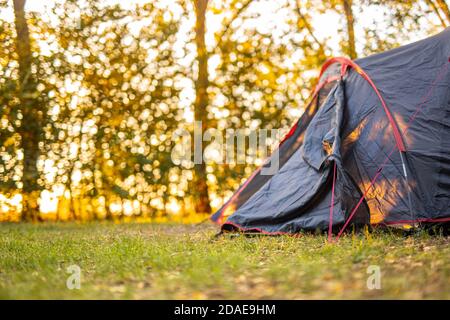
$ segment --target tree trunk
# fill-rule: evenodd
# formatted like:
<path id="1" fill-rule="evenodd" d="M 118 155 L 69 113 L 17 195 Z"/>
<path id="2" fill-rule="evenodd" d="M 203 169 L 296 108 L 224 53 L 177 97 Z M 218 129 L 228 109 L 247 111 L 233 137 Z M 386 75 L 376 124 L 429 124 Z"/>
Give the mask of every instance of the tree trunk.
<path id="1" fill-rule="evenodd" d="M 342 2 L 346 19 L 347 29 L 348 42 L 347 45 L 347 52 L 348 56 L 352 59 L 356 59 L 357 58 L 356 49 L 356 45 L 354 29 L 354 17 L 352 9 L 352 0 L 343 0 Z"/>
<path id="2" fill-rule="evenodd" d="M 448 5 L 445 0 L 437 0 L 437 2 L 441 10 L 445 15 L 447 19 L 449 24 L 450 24 L 450 10 Z"/>
<path id="3" fill-rule="evenodd" d="M 26 0 L 14 0 L 15 25 L 16 31 L 16 49 L 18 57 L 19 70 L 20 110 L 23 116 L 21 125 L 19 131 L 21 138 L 21 148 L 23 152 L 23 162 L 22 189 L 23 203 L 22 216 L 25 221 L 36 221 L 39 217 L 39 209 L 38 200 L 40 192 L 38 182 L 39 174 L 37 168 L 37 163 L 39 156 L 39 139 L 41 131 L 40 124 L 40 115 L 37 107 L 36 98 L 36 83 L 32 71 L 32 56 L 30 42 L 30 37 L 24 9 Z"/>
<path id="4" fill-rule="evenodd" d="M 208 82 L 208 55 L 205 43 L 205 29 L 206 11 L 208 0 L 194 0 L 196 16 L 195 37 L 197 52 L 197 58 L 198 71 L 195 85 L 196 93 L 196 98 L 194 106 L 194 117 L 196 121 L 201 121 L 203 132 L 207 127 L 207 114 L 206 110 L 208 103 L 208 95 L 207 91 L 209 83 Z M 202 158 L 201 162 L 194 165 L 194 187 L 196 191 L 195 200 L 195 209 L 197 213 L 211 213 L 207 182 L 206 166 Z M 204 145 L 202 140 L 202 153 Z"/>

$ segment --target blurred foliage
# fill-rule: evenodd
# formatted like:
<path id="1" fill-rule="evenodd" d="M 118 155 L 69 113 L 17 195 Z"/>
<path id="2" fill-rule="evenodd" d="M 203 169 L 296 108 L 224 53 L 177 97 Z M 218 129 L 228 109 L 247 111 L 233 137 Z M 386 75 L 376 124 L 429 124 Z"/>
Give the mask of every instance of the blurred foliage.
<path id="1" fill-rule="evenodd" d="M 41 218 L 66 220 L 125 219 L 136 216 L 142 219 L 188 216 L 194 212 L 194 201 L 197 190 L 193 163 L 172 162 L 173 134 L 183 129 L 193 133 L 194 114 L 198 66 L 195 36 L 195 0 L 143 1 L 120 4 L 116 1 L 74 0 L 57 0 L 46 3 L 39 12 L 27 11 L 32 57 L 32 72 L 37 90 L 28 98 L 36 100 L 35 106 L 42 114 L 42 121 L 31 123 L 22 122 L 26 106 L 21 101 L 18 57 L 14 19 L 1 19 L 0 27 L 0 221 L 20 220 L 23 198 L 23 163 L 27 160 L 21 147 L 22 132 L 34 132 L 38 137 L 39 159 L 37 163 Z M 206 12 L 206 53 L 208 60 L 207 107 L 199 111 L 209 127 L 221 130 L 288 129 L 300 115 L 316 82 L 319 67 L 330 55 L 341 55 L 349 50 L 348 24 L 351 20 L 356 30 L 355 46 L 358 56 L 386 50 L 408 41 L 410 36 L 419 32 L 430 34 L 450 23 L 444 1 L 388 1 L 350 0 L 352 19 L 343 10 L 343 1 L 287 0 L 278 1 L 256 0 L 209 0 Z M 258 165 L 262 159 L 251 159 L 245 164 L 220 164 L 210 161 L 205 165 L 209 201 L 216 210 Z M 0 0 L 1 15 L 14 17 L 12 0 Z M 316 18 L 324 15 L 337 14 L 339 24 L 321 25 Z M 363 24 L 358 18 L 368 10 L 379 12 L 372 20 Z M 325 30 L 330 30 L 329 35 L 323 36 Z"/>

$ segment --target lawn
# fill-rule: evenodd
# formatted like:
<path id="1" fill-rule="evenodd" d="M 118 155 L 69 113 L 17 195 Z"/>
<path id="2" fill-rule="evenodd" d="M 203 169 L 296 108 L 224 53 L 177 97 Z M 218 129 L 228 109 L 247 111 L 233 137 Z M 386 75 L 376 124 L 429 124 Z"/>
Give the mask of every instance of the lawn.
<path id="1" fill-rule="evenodd" d="M 110 223 L 68 224 L 0 224 L 0 298 L 5 299 L 121 299 L 285 299 L 388 298 L 415 299 L 450 298 L 450 238 L 441 236 L 431 236 L 424 234 L 408 236 L 384 232 L 378 232 L 370 234 L 346 235 L 336 244 L 327 244 L 324 236 L 306 235 L 299 237 L 228 237 L 212 238 L 218 229 L 208 225 L 114 224 Z M 69 290 L 65 284 L 69 275 L 67 268 L 72 265 L 80 266 L 81 273 L 81 289 Z M 367 289 L 367 268 L 372 265 L 379 266 L 381 273 L 381 289 Z"/>

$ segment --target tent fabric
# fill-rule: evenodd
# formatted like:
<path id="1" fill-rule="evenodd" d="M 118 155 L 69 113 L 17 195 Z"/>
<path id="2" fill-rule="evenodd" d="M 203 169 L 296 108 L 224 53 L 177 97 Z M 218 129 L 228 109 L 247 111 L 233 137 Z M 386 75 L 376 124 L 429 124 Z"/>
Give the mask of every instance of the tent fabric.
<path id="1" fill-rule="evenodd" d="M 264 167 L 278 160 L 279 169 L 274 175 L 264 175 L 260 168 L 244 183 L 225 205 L 210 218 L 214 221 L 221 223 L 224 230 L 235 230 L 254 231 L 272 234 L 297 233 L 303 230 L 327 230 L 330 224 L 330 209 L 333 231 L 339 230 L 348 219 L 351 225 L 385 224 L 450 221 L 450 27 L 439 34 L 424 40 L 392 50 L 347 63 L 345 59 L 330 60 L 320 76 L 318 88 L 303 114 L 280 145 L 277 153 L 270 157 Z M 336 166 L 336 181 L 332 203 L 333 167 Z M 350 213 L 356 209 L 355 214 L 350 218 Z"/>

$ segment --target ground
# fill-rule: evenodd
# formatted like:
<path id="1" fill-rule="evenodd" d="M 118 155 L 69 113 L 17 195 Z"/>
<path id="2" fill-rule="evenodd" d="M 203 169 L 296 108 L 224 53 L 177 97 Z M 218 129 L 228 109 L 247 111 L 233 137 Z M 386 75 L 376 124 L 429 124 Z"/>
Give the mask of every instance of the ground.
<path id="1" fill-rule="evenodd" d="M 212 238 L 218 229 L 206 224 L 198 225 L 119 224 L 105 223 L 79 224 L 56 224 L 0 224 L 0 298 L 5 299 L 117 299 L 289 299 L 384 298 L 417 299 L 450 298 L 450 238 L 442 236 L 431 236 L 424 234 L 409 236 L 386 232 L 351 234 L 345 235 L 338 243 L 328 244 L 323 235 L 303 235 L 299 237 L 228 237 Z M 79 266 L 81 273 L 81 289 L 68 290 L 66 282 L 71 275 L 67 268 L 73 265 Z M 378 265 L 381 274 L 380 289 L 369 289 L 366 282 Z M 371 277 L 369 284 L 376 284 Z"/>

